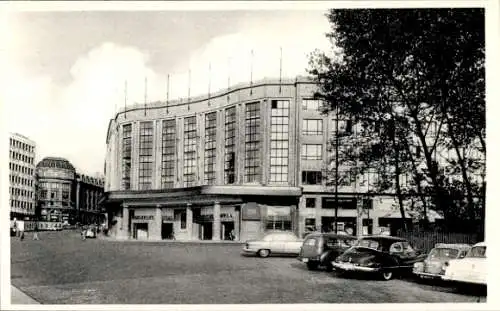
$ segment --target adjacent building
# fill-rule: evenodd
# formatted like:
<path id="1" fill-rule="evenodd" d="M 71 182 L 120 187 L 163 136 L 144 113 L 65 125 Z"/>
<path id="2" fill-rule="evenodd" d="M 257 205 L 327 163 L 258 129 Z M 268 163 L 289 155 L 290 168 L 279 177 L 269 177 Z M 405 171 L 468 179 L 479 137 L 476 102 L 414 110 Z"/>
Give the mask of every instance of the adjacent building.
<path id="1" fill-rule="evenodd" d="M 54 224 L 74 224 L 79 223 L 86 224 L 101 223 L 106 219 L 98 204 L 99 200 L 103 193 L 104 180 L 100 177 L 95 177 L 76 172 L 74 166 L 66 159 L 58 157 L 46 157 L 39 162 L 36 167 L 37 181 L 37 201 L 42 229 L 51 229 Z"/>
<path id="2" fill-rule="evenodd" d="M 335 115 L 325 115 L 320 112 L 321 102 L 312 98 L 317 86 L 310 80 L 299 77 L 292 80 L 266 80 L 240 85 L 203 97 L 136 105 L 120 112 L 110 121 L 106 138 L 107 150 L 105 165 L 105 195 L 102 202 L 108 213 L 110 234 L 118 239 L 138 239 L 217 240 L 228 239 L 232 231 L 237 240 L 245 240 L 257 237 L 266 230 L 290 230 L 301 236 L 309 228 L 331 228 L 335 220 L 335 199 L 331 187 L 327 187 L 324 174 L 333 155 L 330 139 L 335 133 L 337 121 L 341 130 L 351 130 L 350 120 L 337 120 Z M 354 232 L 377 233 L 379 223 L 384 224 L 384 216 L 388 211 L 380 207 L 389 204 L 382 199 L 373 200 L 365 196 L 369 182 L 362 186 L 339 186 L 338 212 L 337 218 L 343 228 L 351 228 Z"/>
<path id="3" fill-rule="evenodd" d="M 11 133 L 9 141 L 9 178 L 10 210 L 10 217 L 12 221 L 15 217 L 18 220 L 29 220 L 35 217 L 36 204 L 35 203 L 35 164 L 36 145 L 34 141 L 20 134 L 15 133 Z"/>

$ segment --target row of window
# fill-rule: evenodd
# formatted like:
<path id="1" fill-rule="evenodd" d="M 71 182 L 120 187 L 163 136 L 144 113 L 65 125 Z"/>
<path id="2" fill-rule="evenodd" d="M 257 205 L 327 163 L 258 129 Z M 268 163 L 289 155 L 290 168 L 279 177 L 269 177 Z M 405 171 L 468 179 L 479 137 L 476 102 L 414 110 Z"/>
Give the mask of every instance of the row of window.
<path id="1" fill-rule="evenodd" d="M 34 164 L 34 157 L 31 157 L 15 151 L 10 150 L 10 159 L 12 160 L 16 160 L 24 162 L 30 164 Z"/>
<path id="2" fill-rule="evenodd" d="M 21 185 L 33 187 L 34 183 L 35 182 L 31 179 L 22 177 L 23 176 L 9 175 L 11 185 Z"/>
<path id="3" fill-rule="evenodd" d="M 9 187 L 9 191 L 10 195 L 15 196 L 20 196 L 34 199 L 34 192 L 32 191 L 27 190 L 14 187 Z"/>
<path id="4" fill-rule="evenodd" d="M 31 210 L 34 208 L 34 204 L 32 202 L 28 202 L 16 200 L 10 200 L 10 206 L 13 208 L 20 208 L 24 209 Z"/>
<path id="5" fill-rule="evenodd" d="M 15 148 L 19 148 L 26 151 L 30 152 L 34 152 L 35 148 L 35 147 L 25 143 L 18 141 L 14 139 L 10 138 L 10 146 Z"/>
<path id="6" fill-rule="evenodd" d="M 339 198 L 337 202 L 335 202 L 335 198 L 323 198 L 323 203 L 321 206 L 322 209 L 334 209 L 336 205 L 340 209 L 350 209 L 352 210 L 357 208 L 356 200 L 350 199 Z M 306 208 L 316 208 L 317 204 L 317 200 L 321 198 L 306 198 Z M 363 205 L 363 209 L 373 209 L 373 203 L 371 199 L 363 199 L 362 203 Z"/>
<path id="7" fill-rule="evenodd" d="M 45 189 L 41 189 L 38 193 L 39 193 L 39 199 L 41 199 L 46 200 L 44 199 L 59 200 L 66 201 L 70 200 L 70 192 L 69 190 L 57 191 L 49 191 Z"/>
<path id="8" fill-rule="evenodd" d="M 9 168 L 10 170 L 15 172 L 19 172 L 23 174 L 34 175 L 34 169 L 32 168 L 26 167 L 26 166 L 13 163 L 10 162 L 9 164 Z"/>

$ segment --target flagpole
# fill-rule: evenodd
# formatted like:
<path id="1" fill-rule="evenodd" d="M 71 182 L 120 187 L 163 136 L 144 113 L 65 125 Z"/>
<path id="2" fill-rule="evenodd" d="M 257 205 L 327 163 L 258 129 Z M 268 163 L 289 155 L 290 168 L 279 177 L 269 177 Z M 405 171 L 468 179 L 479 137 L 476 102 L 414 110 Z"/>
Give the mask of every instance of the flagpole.
<path id="1" fill-rule="evenodd" d="M 168 109 L 169 99 L 169 88 L 170 80 L 170 76 L 171 75 L 167 74 L 167 82 L 166 99 L 166 111 L 167 115 L 169 113 Z"/>
<path id="2" fill-rule="evenodd" d="M 251 60 L 250 77 L 250 95 L 252 95 L 253 79 L 253 64 L 254 52 L 252 48 L 251 53 Z"/>
<path id="3" fill-rule="evenodd" d="M 209 61 L 209 67 L 208 80 L 209 78 L 208 83 L 208 104 L 210 107 L 210 96 L 211 80 L 211 64 Z"/>
<path id="4" fill-rule="evenodd" d="M 144 101 L 144 115 L 146 116 L 147 99 L 147 77 L 145 77 L 145 86 Z"/>
<path id="5" fill-rule="evenodd" d="M 127 84 L 127 80 L 125 80 L 124 95 L 124 117 L 126 120 L 127 108 L 127 86 L 128 88 Z"/>
<path id="6" fill-rule="evenodd" d="M 190 91 L 191 75 L 191 69 L 189 69 L 188 76 L 188 110 L 190 110 Z"/>
<path id="7" fill-rule="evenodd" d="M 231 74 L 230 67 L 230 62 L 231 58 L 229 56 L 228 59 L 228 76 L 227 93 L 227 99 L 229 103 L 230 97 L 230 93 L 229 95 L 230 87 L 230 78 Z"/>
<path id="8" fill-rule="evenodd" d="M 279 81 L 279 92 L 281 95 L 282 87 L 282 47 L 280 47 L 280 64 Z"/>

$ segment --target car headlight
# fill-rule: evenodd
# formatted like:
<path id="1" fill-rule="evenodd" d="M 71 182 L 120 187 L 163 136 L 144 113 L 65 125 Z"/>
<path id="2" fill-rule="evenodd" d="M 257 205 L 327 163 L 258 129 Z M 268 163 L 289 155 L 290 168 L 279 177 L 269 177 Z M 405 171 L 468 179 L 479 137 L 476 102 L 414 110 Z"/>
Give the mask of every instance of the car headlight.
<path id="1" fill-rule="evenodd" d="M 422 262 L 416 262 L 418 263 L 414 263 L 413 268 L 414 271 L 423 271 L 423 268 L 424 266 Z"/>

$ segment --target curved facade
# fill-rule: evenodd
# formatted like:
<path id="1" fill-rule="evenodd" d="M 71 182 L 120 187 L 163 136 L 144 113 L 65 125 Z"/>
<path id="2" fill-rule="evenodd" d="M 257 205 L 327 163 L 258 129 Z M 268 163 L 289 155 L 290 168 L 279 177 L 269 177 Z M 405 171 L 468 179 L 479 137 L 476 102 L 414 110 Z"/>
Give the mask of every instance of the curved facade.
<path id="1" fill-rule="evenodd" d="M 73 199 L 73 183 L 75 179 L 75 169 L 69 161 L 63 158 L 51 157 L 46 157 L 39 162 L 36 167 L 38 193 L 37 202 L 40 209 L 40 220 L 52 222 L 65 222 L 74 223 L 76 214 Z"/>
<path id="2" fill-rule="evenodd" d="M 312 99 L 316 88 L 313 82 L 304 78 L 290 80 L 266 80 L 233 87 L 205 97 L 152 103 L 130 107 L 120 112 L 110 121 L 107 136 L 107 152 L 105 164 L 105 203 L 108 210 L 110 233 L 118 238 L 157 239 L 175 238 L 182 240 L 210 239 L 217 240 L 229 238 L 228 232 L 232 232 L 237 239 L 244 240 L 254 238 L 267 230 L 290 230 L 302 235 L 307 227 L 319 227 L 333 221 L 332 192 L 325 187 L 324 172 L 331 155 L 328 146 L 336 120 L 320 112 L 321 102 Z M 356 226 L 357 207 L 363 203 L 352 196 L 341 200 L 339 219 L 348 218 L 352 226 Z M 339 191 L 352 194 L 353 188 L 343 187 Z"/>

